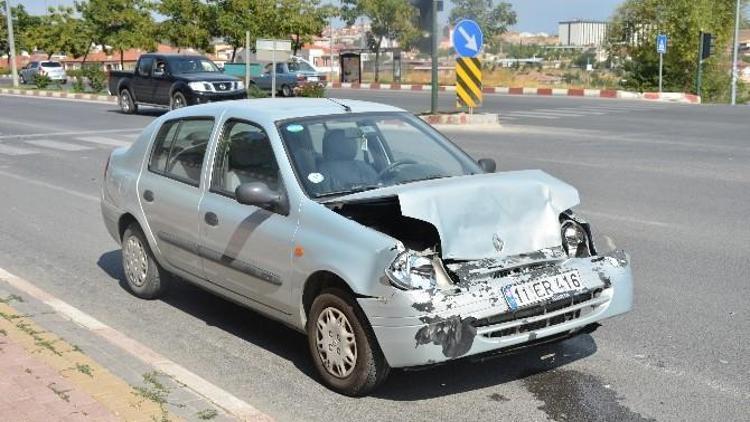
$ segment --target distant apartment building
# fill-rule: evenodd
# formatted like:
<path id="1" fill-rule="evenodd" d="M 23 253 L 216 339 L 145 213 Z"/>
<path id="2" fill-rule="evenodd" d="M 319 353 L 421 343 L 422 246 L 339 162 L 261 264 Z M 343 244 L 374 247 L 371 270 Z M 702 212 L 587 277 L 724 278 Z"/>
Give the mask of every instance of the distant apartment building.
<path id="1" fill-rule="evenodd" d="M 563 46 L 588 47 L 600 47 L 605 43 L 608 29 L 608 23 L 603 21 L 583 20 L 569 21 L 559 22 L 559 44 Z"/>

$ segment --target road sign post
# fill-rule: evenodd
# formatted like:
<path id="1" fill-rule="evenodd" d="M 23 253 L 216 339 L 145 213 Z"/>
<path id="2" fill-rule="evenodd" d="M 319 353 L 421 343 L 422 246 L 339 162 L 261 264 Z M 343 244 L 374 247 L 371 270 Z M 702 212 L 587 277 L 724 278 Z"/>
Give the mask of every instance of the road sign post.
<path id="1" fill-rule="evenodd" d="M 258 39 L 256 42 L 256 58 L 259 60 L 270 60 L 272 64 L 271 78 L 271 88 L 272 98 L 275 98 L 276 94 L 276 64 L 277 60 L 288 60 L 291 56 L 291 40 Z"/>
<path id="2" fill-rule="evenodd" d="M 667 50 L 667 35 L 663 34 L 659 34 L 657 37 L 657 52 L 659 55 L 659 92 L 661 93 L 663 90 L 663 57 Z"/>
<path id="3" fill-rule="evenodd" d="M 482 78 L 481 63 L 477 57 L 482 49 L 483 43 L 483 34 L 480 27 L 475 21 L 465 19 L 456 23 L 452 36 L 452 45 L 458 56 L 456 64 L 456 83 L 457 107 L 465 106 L 469 108 L 471 114 L 474 108 L 480 107 L 482 100 Z"/>
<path id="4" fill-rule="evenodd" d="M 14 34 L 13 22 L 12 17 L 12 11 L 11 7 L 10 0 L 5 0 L 6 11 L 7 27 L 8 33 L 9 59 L 11 67 L 12 81 L 14 87 L 18 87 L 19 84 L 16 57 Z"/>

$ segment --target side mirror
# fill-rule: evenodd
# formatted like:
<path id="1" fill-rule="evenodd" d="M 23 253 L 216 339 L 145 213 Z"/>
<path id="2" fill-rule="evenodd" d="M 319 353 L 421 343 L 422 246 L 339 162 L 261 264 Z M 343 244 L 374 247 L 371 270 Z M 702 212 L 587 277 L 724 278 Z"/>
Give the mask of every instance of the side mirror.
<path id="1" fill-rule="evenodd" d="M 488 158 L 484 158 L 477 161 L 479 165 L 485 173 L 494 173 L 496 170 L 496 163 L 494 159 Z"/>
<path id="2" fill-rule="evenodd" d="M 240 204 L 257 206 L 257 207 L 286 214 L 288 211 L 288 205 L 286 197 L 283 193 L 278 192 L 271 189 L 263 182 L 252 182 L 242 184 L 236 188 L 235 193 L 236 199 Z"/>

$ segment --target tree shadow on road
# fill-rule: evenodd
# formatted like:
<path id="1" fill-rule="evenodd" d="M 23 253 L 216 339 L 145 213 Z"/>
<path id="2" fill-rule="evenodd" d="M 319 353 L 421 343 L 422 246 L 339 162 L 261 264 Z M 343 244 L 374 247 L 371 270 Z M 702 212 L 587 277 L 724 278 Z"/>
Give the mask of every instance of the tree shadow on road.
<path id="1" fill-rule="evenodd" d="M 590 334 L 582 334 L 561 342 L 541 345 L 508 355 L 500 356 L 481 361 L 464 359 L 418 370 L 393 370 L 385 384 L 371 394 L 376 398 L 397 401 L 415 401 L 452 395 L 504 384 L 557 368 L 594 354 L 598 347 Z M 304 374 L 312 379 L 317 379 L 308 351 L 307 340 L 303 334 L 256 312 L 207 292 L 185 281 L 177 280 L 171 284 L 167 295 L 160 300 L 203 321 L 208 325 L 222 330 L 288 360 Z M 122 270 L 120 250 L 105 253 L 98 260 L 99 267 L 128 291 Z"/>

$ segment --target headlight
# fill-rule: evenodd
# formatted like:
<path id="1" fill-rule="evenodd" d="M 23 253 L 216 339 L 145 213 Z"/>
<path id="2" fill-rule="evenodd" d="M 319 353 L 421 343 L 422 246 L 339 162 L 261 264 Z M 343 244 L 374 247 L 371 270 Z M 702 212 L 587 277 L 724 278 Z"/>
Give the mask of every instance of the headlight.
<path id="1" fill-rule="evenodd" d="M 586 257 L 591 256 L 588 233 L 586 231 L 578 222 L 571 220 L 565 220 L 561 225 L 562 244 L 569 257 Z"/>
<path id="2" fill-rule="evenodd" d="M 204 82 L 190 82 L 188 85 L 191 89 L 197 92 L 208 92 L 213 91 L 213 88 L 211 84 Z"/>
<path id="3" fill-rule="evenodd" d="M 386 274 L 393 285 L 404 290 L 421 289 L 428 289 L 436 286 L 436 281 L 435 272 L 432 261 L 425 257 L 417 255 L 413 252 L 408 250 L 400 253 L 386 270 Z"/>
<path id="4" fill-rule="evenodd" d="M 237 90 L 241 90 L 245 88 L 245 86 L 244 82 L 237 82 L 236 84 L 236 88 Z"/>

